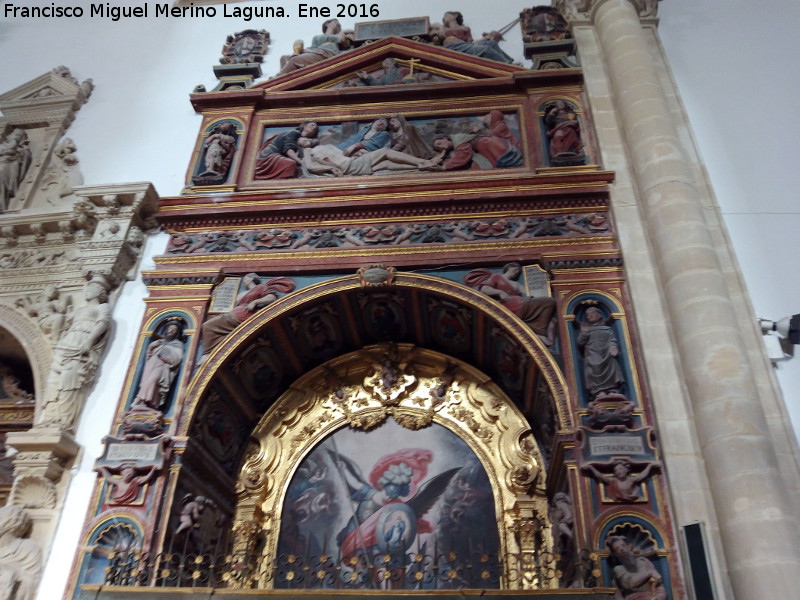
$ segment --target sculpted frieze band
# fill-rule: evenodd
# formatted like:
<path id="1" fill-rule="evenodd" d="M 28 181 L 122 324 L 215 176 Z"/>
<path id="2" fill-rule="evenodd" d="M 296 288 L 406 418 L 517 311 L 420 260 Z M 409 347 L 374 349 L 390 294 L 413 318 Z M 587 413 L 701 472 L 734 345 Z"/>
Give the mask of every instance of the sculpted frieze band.
<path id="1" fill-rule="evenodd" d="M 408 224 L 382 224 L 347 227 L 313 228 L 273 228 L 261 230 L 216 231 L 172 235 L 167 251 L 171 254 L 190 254 L 235 252 L 239 253 L 281 250 L 305 250 L 389 246 L 406 246 L 436 243 L 462 244 L 491 240 L 519 240 L 552 236 L 604 236 L 614 233 L 607 213 L 597 212 L 487 220 L 470 220 Z"/>

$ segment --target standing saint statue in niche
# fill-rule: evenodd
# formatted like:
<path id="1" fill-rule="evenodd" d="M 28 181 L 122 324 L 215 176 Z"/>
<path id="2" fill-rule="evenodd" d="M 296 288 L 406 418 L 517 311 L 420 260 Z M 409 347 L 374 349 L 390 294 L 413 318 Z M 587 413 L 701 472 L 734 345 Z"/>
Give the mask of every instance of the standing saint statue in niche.
<path id="1" fill-rule="evenodd" d="M 184 342 L 181 338 L 181 327 L 178 322 L 172 321 L 166 327 L 163 337 L 154 341 L 148 346 L 145 364 L 140 380 L 137 393 L 130 409 L 140 409 L 162 410 L 165 404 L 167 395 L 171 388 L 184 356 Z"/>
<path id="2" fill-rule="evenodd" d="M 618 360 L 619 352 L 619 344 L 612 328 L 604 320 L 602 312 L 597 307 L 591 307 L 585 310 L 585 321 L 579 323 L 580 332 L 577 338 L 577 344 L 583 355 L 584 384 L 591 400 L 603 396 L 622 393 L 625 382 Z"/>
<path id="3" fill-rule="evenodd" d="M 0 144 L 0 213 L 8 209 L 10 201 L 14 198 L 27 172 L 32 160 L 32 155 L 27 134 L 24 130 L 17 128 L 10 133 L 4 142 Z"/>
<path id="4" fill-rule="evenodd" d="M 221 184 L 227 176 L 235 154 L 237 141 L 236 126 L 233 122 L 225 122 L 214 127 L 202 146 L 204 150 L 203 160 L 204 170 L 191 179 L 195 185 L 205 184 Z"/>
<path id="5" fill-rule="evenodd" d="M 549 142 L 549 153 L 552 164 L 556 166 L 565 166 L 583 164 L 585 160 L 580 125 L 576 112 L 564 100 L 557 100 L 545 109 L 544 122 L 547 129 L 547 135 Z"/>

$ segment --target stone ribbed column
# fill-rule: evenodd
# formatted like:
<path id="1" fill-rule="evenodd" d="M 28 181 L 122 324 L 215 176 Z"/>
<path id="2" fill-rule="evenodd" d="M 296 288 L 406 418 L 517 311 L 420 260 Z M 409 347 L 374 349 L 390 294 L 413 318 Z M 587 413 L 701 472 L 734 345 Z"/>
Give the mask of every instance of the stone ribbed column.
<path id="1" fill-rule="evenodd" d="M 749 365 L 711 231 L 705 222 L 700 193 L 695 189 L 688 160 L 683 150 L 636 10 L 630 0 L 594 0 L 591 15 L 608 70 L 640 194 L 641 211 L 649 229 L 667 307 L 694 412 L 696 430 L 702 449 L 734 592 L 738 600 L 793 597 L 798 587 L 791 574 L 800 571 L 800 530 L 792 517 L 791 502 L 777 469 L 777 461 Z"/>

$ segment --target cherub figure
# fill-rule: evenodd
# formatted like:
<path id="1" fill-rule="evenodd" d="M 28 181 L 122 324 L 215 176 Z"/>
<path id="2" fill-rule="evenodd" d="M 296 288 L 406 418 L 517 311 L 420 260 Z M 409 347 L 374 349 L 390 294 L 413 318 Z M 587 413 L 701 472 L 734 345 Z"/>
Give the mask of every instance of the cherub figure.
<path id="1" fill-rule="evenodd" d="M 571 499 L 569 495 L 563 492 L 559 492 L 554 495 L 550 511 L 551 520 L 554 527 L 554 533 L 558 533 L 559 537 L 566 541 L 573 539 L 574 516 L 574 512 Z"/>
<path id="2" fill-rule="evenodd" d="M 96 470 L 102 475 L 104 479 L 112 488 L 110 496 L 111 501 L 116 504 L 129 504 L 138 498 L 140 489 L 152 479 L 157 468 L 153 465 L 144 468 L 145 472 L 137 476 L 137 470 L 141 470 L 134 463 L 124 463 L 114 469 L 104 466 L 99 466 Z M 113 476 L 113 471 L 119 471 L 120 477 Z"/>
<path id="3" fill-rule="evenodd" d="M 186 494 L 183 499 L 184 506 L 179 517 L 179 525 L 174 534 L 175 538 L 179 534 L 184 531 L 198 526 L 201 518 L 207 506 L 215 506 L 211 500 L 199 495 L 193 498 L 191 494 Z"/>

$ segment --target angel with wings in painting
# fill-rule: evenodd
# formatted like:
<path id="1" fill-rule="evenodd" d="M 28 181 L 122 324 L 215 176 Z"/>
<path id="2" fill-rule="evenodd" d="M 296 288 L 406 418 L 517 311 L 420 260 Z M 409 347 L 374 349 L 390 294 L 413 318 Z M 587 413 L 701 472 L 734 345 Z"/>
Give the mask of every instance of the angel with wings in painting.
<path id="1" fill-rule="evenodd" d="M 449 469 L 421 483 L 427 475 L 428 467 L 433 457 L 431 451 L 419 449 L 404 449 L 382 457 L 374 464 L 367 481 L 354 461 L 329 449 L 329 454 L 346 486 L 353 506 L 353 515 L 337 536 L 341 559 L 362 554 L 372 555 L 376 552 L 406 552 L 419 534 L 430 533 L 435 529 L 423 518 L 444 492 L 459 468 Z"/>

